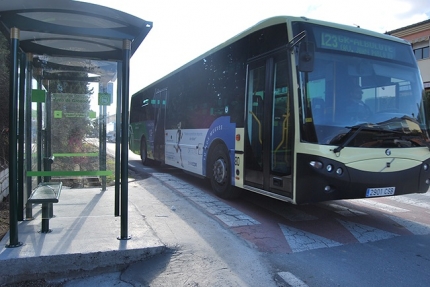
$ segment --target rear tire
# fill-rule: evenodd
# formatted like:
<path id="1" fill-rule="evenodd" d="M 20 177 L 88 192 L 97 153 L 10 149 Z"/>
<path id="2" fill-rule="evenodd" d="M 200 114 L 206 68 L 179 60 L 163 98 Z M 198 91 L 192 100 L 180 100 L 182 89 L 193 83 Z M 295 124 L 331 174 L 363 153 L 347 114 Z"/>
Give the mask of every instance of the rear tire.
<path id="1" fill-rule="evenodd" d="M 222 198 L 226 199 L 230 199 L 237 198 L 240 194 L 240 190 L 236 188 L 231 185 L 231 167 L 230 160 L 228 156 L 228 152 L 226 147 L 222 144 L 218 144 L 214 149 L 212 154 L 210 163 L 209 168 L 211 185 L 216 195 Z"/>

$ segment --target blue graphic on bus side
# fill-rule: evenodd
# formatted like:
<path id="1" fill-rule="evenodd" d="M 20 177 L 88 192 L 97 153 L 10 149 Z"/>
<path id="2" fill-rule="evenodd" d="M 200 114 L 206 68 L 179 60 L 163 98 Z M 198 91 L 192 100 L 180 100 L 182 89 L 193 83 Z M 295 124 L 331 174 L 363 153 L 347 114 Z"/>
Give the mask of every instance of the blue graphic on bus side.
<path id="1" fill-rule="evenodd" d="M 203 171 L 203 175 L 207 176 L 206 165 L 208 158 L 208 152 L 210 147 L 214 140 L 220 139 L 225 143 L 229 151 L 234 151 L 235 147 L 235 138 L 236 124 L 230 122 L 230 116 L 224 116 L 216 119 L 211 125 L 208 131 L 204 142 L 202 162 Z M 229 152 L 228 156 L 230 157 L 231 171 L 231 181 L 234 185 L 234 152 Z"/>

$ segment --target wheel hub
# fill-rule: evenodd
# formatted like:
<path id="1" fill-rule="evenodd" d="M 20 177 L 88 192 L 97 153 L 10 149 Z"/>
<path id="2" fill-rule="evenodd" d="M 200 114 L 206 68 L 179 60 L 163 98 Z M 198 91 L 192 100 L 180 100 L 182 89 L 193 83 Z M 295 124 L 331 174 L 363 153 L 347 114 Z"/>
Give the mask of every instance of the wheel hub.
<path id="1" fill-rule="evenodd" d="M 226 162 L 222 159 L 219 159 L 214 162 L 213 171 L 213 177 L 216 182 L 220 184 L 224 182 L 226 178 L 227 170 Z"/>

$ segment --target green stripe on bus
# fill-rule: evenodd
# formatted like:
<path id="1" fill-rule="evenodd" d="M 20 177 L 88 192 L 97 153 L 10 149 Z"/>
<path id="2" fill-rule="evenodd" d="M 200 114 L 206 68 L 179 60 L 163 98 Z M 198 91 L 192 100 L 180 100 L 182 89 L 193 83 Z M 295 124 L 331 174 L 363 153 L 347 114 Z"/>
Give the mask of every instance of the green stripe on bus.
<path id="1" fill-rule="evenodd" d="M 27 171 L 27 176 L 109 176 L 113 174 L 113 171 Z"/>
<path id="2" fill-rule="evenodd" d="M 81 156 L 95 157 L 99 155 L 98 151 L 93 153 L 53 153 L 54 157 L 83 157 Z"/>

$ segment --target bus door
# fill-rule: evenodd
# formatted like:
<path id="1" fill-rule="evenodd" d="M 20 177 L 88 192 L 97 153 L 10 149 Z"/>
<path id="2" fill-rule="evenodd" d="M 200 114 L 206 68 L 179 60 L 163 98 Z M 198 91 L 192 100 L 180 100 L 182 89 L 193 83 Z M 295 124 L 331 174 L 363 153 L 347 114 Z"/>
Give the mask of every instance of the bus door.
<path id="1" fill-rule="evenodd" d="M 167 88 L 159 90 L 156 90 L 154 96 L 154 138 L 154 159 L 159 161 L 164 162 L 165 146 L 165 138 L 164 134 L 165 128 L 165 124 L 167 93 Z"/>
<path id="2" fill-rule="evenodd" d="M 291 173 L 291 162 L 293 135 L 291 109 L 289 93 L 290 81 L 288 60 L 285 57 L 271 57 L 249 63 L 247 75 L 247 114 L 245 144 L 245 185 L 249 187 L 291 197 L 292 186 Z"/>

